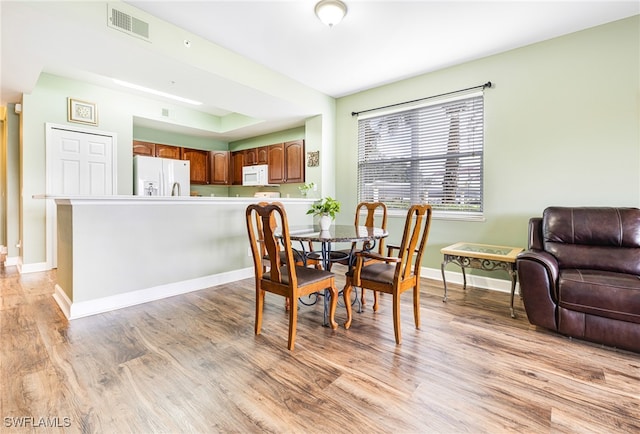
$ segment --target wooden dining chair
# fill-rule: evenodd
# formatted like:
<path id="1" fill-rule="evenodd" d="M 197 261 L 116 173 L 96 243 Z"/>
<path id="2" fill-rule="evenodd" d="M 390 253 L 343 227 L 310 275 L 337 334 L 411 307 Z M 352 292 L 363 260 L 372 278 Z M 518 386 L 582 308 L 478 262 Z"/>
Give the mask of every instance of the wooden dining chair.
<path id="1" fill-rule="evenodd" d="M 336 329 L 335 315 L 338 294 L 333 273 L 327 271 L 296 265 L 290 239 L 287 218 L 284 206 L 279 202 L 248 205 L 246 212 L 246 220 L 248 233 L 254 264 L 256 296 L 255 329 L 255 334 L 260 334 L 262 322 L 264 302 L 266 292 L 270 292 L 284 297 L 290 301 L 289 314 L 289 322 L 288 345 L 289 350 L 293 350 L 295 342 L 297 321 L 297 298 L 328 289 L 330 294 L 329 323 L 332 329 Z M 282 243 L 276 236 L 277 223 L 278 219 L 281 225 L 280 230 Z M 264 260 L 265 252 L 270 262 L 269 267 L 265 267 Z M 285 260 L 280 260 L 284 256 Z"/>
<path id="2" fill-rule="evenodd" d="M 363 225 L 369 227 L 378 227 L 386 231 L 387 221 L 387 208 L 385 204 L 381 202 L 361 202 L 356 206 L 355 222 L 355 226 Z M 363 242 L 359 249 L 355 243 L 352 243 L 351 249 L 342 251 L 348 254 L 347 259 L 339 262 L 350 267 L 355 264 L 356 252 L 371 251 L 372 249 L 370 242 Z M 385 239 L 381 237 L 377 242 L 377 252 L 382 256 L 384 252 Z M 376 262 L 376 259 L 369 258 L 365 258 L 363 266 L 369 265 Z M 365 289 L 361 287 L 361 305 L 365 306 Z M 366 209 L 366 217 L 363 223 L 360 222 L 361 214 Z M 376 211 L 381 211 L 379 218 L 376 218 Z"/>
<path id="3" fill-rule="evenodd" d="M 307 266 L 311 265 L 318 269 L 322 269 L 322 267 L 319 259 L 311 258 L 307 258 L 304 250 L 292 249 L 295 265 L 300 266 Z M 271 262 L 262 238 L 258 238 L 258 243 L 259 249 L 262 256 L 262 261 L 263 273 L 267 271 L 270 268 Z M 256 213 L 254 213 L 255 223 L 257 230 L 256 232 L 259 237 L 263 234 L 261 217 Z M 280 262 L 286 265 L 286 252 L 283 250 L 280 251 Z M 285 310 L 289 312 L 290 304 L 289 299 L 285 299 Z M 267 205 L 267 202 L 259 202 L 258 205 L 263 206 Z M 311 244 L 309 242 L 311 251 L 313 251 Z"/>
<path id="4" fill-rule="evenodd" d="M 352 286 L 370 289 L 374 291 L 374 311 L 378 310 L 378 292 L 391 294 L 393 298 L 392 303 L 395 339 L 397 344 L 401 344 L 400 309 L 400 295 L 407 290 L 413 289 L 413 306 L 415 326 L 419 330 L 420 322 L 420 314 L 419 293 L 421 260 L 427 241 L 431 222 L 432 210 L 430 205 L 414 205 L 408 210 L 402 240 L 400 246 L 388 246 L 388 256 L 383 256 L 378 253 L 362 251 L 356 254 L 357 259 L 354 267 L 346 274 L 346 284 L 343 294 L 349 320 L 345 325 L 345 329 L 351 326 L 350 297 Z M 375 263 L 365 266 L 365 262 L 367 258 L 375 259 Z M 398 256 L 391 256 L 394 250 L 398 250 Z"/>

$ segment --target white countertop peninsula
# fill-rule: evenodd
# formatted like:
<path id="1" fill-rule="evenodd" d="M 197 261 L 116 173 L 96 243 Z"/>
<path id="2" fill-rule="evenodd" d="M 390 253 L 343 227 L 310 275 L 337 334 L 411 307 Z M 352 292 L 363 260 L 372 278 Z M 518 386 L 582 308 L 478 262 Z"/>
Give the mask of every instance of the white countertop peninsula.
<path id="1" fill-rule="evenodd" d="M 260 202 L 264 198 L 244 197 L 151 197 L 129 196 L 79 197 L 40 196 L 44 199 L 56 199 L 58 243 L 57 252 L 57 281 L 54 296 L 67 318 L 73 319 L 201 289 L 253 276 L 253 265 L 246 231 L 245 210 L 248 204 Z M 312 224 L 313 218 L 305 213 L 316 198 L 280 198 L 271 200 L 282 202 L 285 206 L 290 224 Z"/>

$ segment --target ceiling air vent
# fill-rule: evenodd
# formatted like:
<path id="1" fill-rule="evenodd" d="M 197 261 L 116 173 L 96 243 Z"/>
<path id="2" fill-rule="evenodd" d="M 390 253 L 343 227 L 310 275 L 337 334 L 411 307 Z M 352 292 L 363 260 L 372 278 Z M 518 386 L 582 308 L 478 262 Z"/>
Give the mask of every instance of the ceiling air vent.
<path id="1" fill-rule="evenodd" d="M 149 41 L 149 24 L 146 22 L 110 6 L 108 8 L 108 26 L 118 30 L 124 31 L 126 33 L 143 39 Z"/>

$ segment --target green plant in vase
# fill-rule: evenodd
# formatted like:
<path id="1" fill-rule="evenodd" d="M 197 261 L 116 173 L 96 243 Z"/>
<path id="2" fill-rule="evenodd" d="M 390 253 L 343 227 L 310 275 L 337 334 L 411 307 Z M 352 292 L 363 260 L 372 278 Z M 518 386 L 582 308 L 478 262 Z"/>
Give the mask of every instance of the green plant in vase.
<path id="1" fill-rule="evenodd" d="M 312 191 L 315 187 L 315 183 L 313 182 L 309 182 L 311 183 L 305 183 L 297 188 L 299 189 L 299 190 L 302 196 L 305 197 L 307 196 L 309 191 Z"/>
<path id="2" fill-rule="evenodd" d="M 328 230 L 331 224 L 331 222 L 335 219 L 336 215 L 340 210 L 340 202 L 330 197 L 326 197 L 311 205 L 310 209 L 307 212 L 307 214 L 312 214 L 315 216 L 320 216 L 320 226 L 321 230 Z"/>

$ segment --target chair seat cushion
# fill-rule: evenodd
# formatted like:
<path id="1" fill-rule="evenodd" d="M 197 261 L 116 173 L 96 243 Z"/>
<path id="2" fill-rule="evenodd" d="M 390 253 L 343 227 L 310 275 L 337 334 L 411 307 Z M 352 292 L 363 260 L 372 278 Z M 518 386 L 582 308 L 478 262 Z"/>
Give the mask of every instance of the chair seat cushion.
<path id="1" fill-rule="evenodd" d="M 392 285 L 394 281 L 394 277 L 396 266 L 395 264 L 391 265 L 383 262 L 375 262 L 377 263 L 372 263 L 362 268 L 360 275 L 361 279 L 380 283 Z M 350 271 L 346 274 L 352 275 L 352 271 Z"/>
<path id="2" fill-rule="evenodd" d="M 566 269 L 561 271 L 559 279 L 559 304 L 564 308 L 593 315 L 636 323 L 640 323 L 640 277 L 635 275 L 601 270 L 579 269 Z"/>
<path id="3" fill-rule="evenodd" d="M 332 272 L 301 266 L 296 266 L 295 269 L 298 285 L 300 287 L 334 277 Z M 289 280 L 287 266 L 283 266 L 280 270 L 282 277 L 282 282 L 285 286 L 289 284 Z M 263 279 L 270 280 L 270 273 L 268 272 L 263 275 Z"/>

